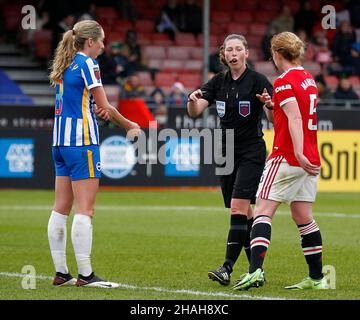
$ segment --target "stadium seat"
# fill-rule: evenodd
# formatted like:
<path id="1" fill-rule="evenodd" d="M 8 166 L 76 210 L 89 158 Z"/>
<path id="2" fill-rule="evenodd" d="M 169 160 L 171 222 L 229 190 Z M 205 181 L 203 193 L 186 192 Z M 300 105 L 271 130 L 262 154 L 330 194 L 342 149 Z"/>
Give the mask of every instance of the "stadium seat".
<path id="1" fill-rule="evenodd" d="M 169 46 L 173 45 L 173 41 L 171 40 L 167 34 L 163 33 L 153 33 L 152 36 L 153 44 L 156 45 Z"/>
<path id="2" fill-rule="evenodd" d="M 190 48 L 189 52 L 192 59 L 198 60 L 202 60 L 203 58 L 203 48 L 201 47 L 193 47 L 191 48 Z"/>
<path id="3" fill-rule="evenodd" d="M 175 72 L 184 68 L 184 62 L 183 60 L 165 59 L 162 64 L 162 70 L 165 71 L 172 72 L 170 71 L 175 71 Z"/>
<path id="4" fill-rule="evenodd" d="M 9 3 L 3 5 L 2 10 L 4 13 L 4 26 L 6 31 L 15 31 L 19 30 L 21 23 L 20 24 L 22 17 L 21 13 L 22 5 L 20 4 L 13 4 L 15 3 L 9 4 Z"/>
<path id="5" fill-rule="evenodd" d="M 131 27 L 133 27 L 131 22 L 127 20 L 123 20 L 117 19 L 118 20 L 114 20 L 112 26 L 112 30 L 118 32 L 128 32 L 126 31 L 133 28 Z"/>
<path id="6" fill-rule="evenodd" d="M 303 65 L 305 69 L 307 69 L 311 74 L 314 78 L 317 75 L 321 73 L 321 68 L 320 64 L 316 62 L 312 62 L 306 61 Z"/>
<path id="7" fill-rule="evenodd" d="M 210 18 L 212 22 L 221 23 L 227 23 L 231 22 L 232 17 L 231 16 L 231 12 L 227 11 L 212 11 L 210 15 Z"/>
<path id="8" fill-rule="evenodd" d="M 151 33 L 155 31 L 155 24 L 153 20 L 137 20 L 135 26 L 135 30 L 138 32 L 147 33 Z"/>
<path id="9" fill-rule="evenodd" d="M 155 85 L 158 87 L 168 87 L 172 85 L 173 83 L 177 81 L 177 79 L 172 73 L 164 72 L 157 72 L 155 76 Z"/>
<path id="10" fill-rule="evenodd" d="M 175 34 L 175 43 L 176 45 L 185 46 L 196 46 L 197 44 L 197 42 L 193 34 L 179 32 Z"/>
<path id="11" fill-rule="evenodd" d="M 167 50 L 167 55 L 168 59 L 186 60 L 190 58 L 190 56 L 189 47 L 185 47 L 180 46 L 176 47 L 169 47 Z"/>
<path id="12" fill-rule="evenodd" d="M 264 35 L 250 35 L 246 36 L 247 41 L 250 49 L 261 49 L 261 44 L 263 36 Z"/>
<path id="13" fill-rule="evenodd" d="M 253 21 L 253 13 L 250 11 L 237 11 L 239 10 L 232 12 L 232 22 L 245 23 L 249 23 Z"/>
<path id="14" fill-rule="evenodd" d="M 125 40 L 125 32 L 122 32 L 119 31 L 115 32 L 109 32 L 109 33 L 105 35 L 105 41 L 109 44 L 111 44 L 113 42 L 124 42 Z"/>
<path id="15" fill-rule="evenodd" d="M 257 10 L 258 5 L 258 1 L 256 0 L 243 0 L 241 1 L 237 1 L 236 6 L 237 9 L 244 10 L 252 11 L 253 12 Z"/>
<path id="16" fill-rule="evenodd" d="M 212 9 L 216 10 L 231 11 L 235 9 L 236 7 L 236 0 L 222 0 L 220 1 L 213 1 L 211 5 Z"/>
<path id="17" fill-rule="evenodd" d="M 50 58 L 52 51 L 51 52 L 52 38 L 52 31 L 48 30 L 36 30 L 34 34 L 35 54 L 36 57 L 41 58 L 46 58 L 46 59 Z"/>
<path id="18" fill-rule="evenodd" d="M 144 55 L 149 59 L 165 59 L 167 56 L 166 52 L 165 47 L 161 46 L 145 46 L 143 49 Z"/>
<path id="19" fill-rule="evenodd" d="M 212 22 L 210 25 L 210 34 L 212 35 L 216 35 L 216 36 L 220 35 L 224 35 L 225 32 L 226 34 L 227 26 L 229 24 L 225 23 L 220 23 Z"/>
<path id="20" fill-rule="evenodd" d="M 139 77 L 141 84 L 147 87 L 153 85 L 153 81 L 149 72 L 145 71 L 141 71 L 137 72 L 137 74 Z"/>
<path id="21" fill-rule="evenodd" d="M 147 66 L 152 69 L 156 69 L 160 70 L 162 68 L 162 64 L 163 60 L 157 59 L 149 59 L 147 63 Z"/>
<path id="22" fill-rule="evenodd" d="M 96 6 L 95 13 L 98 20 L 106 20 L 110 22 L 112 22 L 118 19 L 118 15 L 114 7 L 106 7 Z"/>
<path id="23" fill-rule="evenodd" d="M 252 23 L 250 26 L 249 30 L 251 35 L 259 36 L 263 37 L 266 32 L 268 25 L 265 23 Z"/>
<path id="24" fill-rule="evenodd" d="M 338 85 L 339 81 L 337 77 L 336 76 L 332 76 L 328 75 L 329 76 L 324 76 L 325 82 L 326 84 L 333 93 L 336 89 Z"/>
<path id="25" fill-rule="evenodd" d="M 260 1 L 259 4 L 259 10 L 279 11 L 278 12 L 280 11 L 279 1 L 277 0 L 269 0 L 265 1 Z"/>
<path id="26" fill-rule="evenodd" d="M 201 77 L 200 73 L 196 73 L 192 74 L 179 74 L 178 82 L 179 80 L 185 87 L 190 88 L 198 88 L 201 84 Z"/>
<path id="27" fill-rule="evenodd" d="M 262 10 L 264 11 L 257 11 L 254 15 L 254 21 L 258 23 L 267 24 L 269 23 L 276 17 L 277 13 L 276 11 L 266 11 Z"/>
<path id="28" fill-rule="evenodd" d="M 137 40 L 139 44 L 143 46 L 144 45 L 151 45 L 153 44 L 153 40 L 152 35 L 151 33 L 144 33 L 141 32 L 137 33 Z"/>
<path id="29" fill-rule="evenodd" d="M 214 47 L 218 47 L 222 44 L 223 40 L 223 36 L 210 35 L 209 38 L 209 46 Z M 198 46 L 203 46 L 203 43 L 204 39 L 203 34 L 200 34 L 197 39 Z"/>
<path id="30" fill-rule="evenodd" d="M 203 63 L 202 61 L 198 60 L 189 60 L 185 62 L 184 66 L 184 70 L 191 71 L 200 71 L 202 69 Z"/>
<path id="31" fill-rule="evenodd" d="M 265 61 L 256 61 L 258 62 L 254 62 L 254 66 L 255 70 L 268 76 L 269 77 L 277 75 L 277 73 L 273 64 L 271 63 L 273 62 Z"/>
<path id="32" fill-rule="evenodd" d="M 244 35 L 246 38 L 247 32 L 248 34 L 249 25 L 245 23 L 239 23 L 233 22 L 235 23 L 229 23 L 227 26 L 227 34 L 230 34 L 235 33 Z"/>

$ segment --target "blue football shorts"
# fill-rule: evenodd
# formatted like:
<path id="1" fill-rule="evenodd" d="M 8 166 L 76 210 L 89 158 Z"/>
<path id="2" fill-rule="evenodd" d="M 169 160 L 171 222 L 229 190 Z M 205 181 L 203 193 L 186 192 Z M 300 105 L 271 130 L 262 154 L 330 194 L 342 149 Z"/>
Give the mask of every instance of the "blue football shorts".
<path id="1" fill-rule="evenodd" d="M 52 148 L 52 152 L 55 168 L 56 176 L 69 176 L 71 179 L 73 181 L 92 178 L 101 178 L 100 157 L 100 151 L 98 145 L 91 145 L 89 146 L 79 146 L 75 147 L 65 146 L 56 146 Z"/>

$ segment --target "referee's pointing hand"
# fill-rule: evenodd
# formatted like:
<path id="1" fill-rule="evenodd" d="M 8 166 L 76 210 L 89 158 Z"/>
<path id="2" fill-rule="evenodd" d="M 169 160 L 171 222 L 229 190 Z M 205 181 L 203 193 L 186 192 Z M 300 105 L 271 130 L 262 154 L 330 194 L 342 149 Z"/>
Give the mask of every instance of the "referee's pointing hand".
<path id="1" fill-rule="evenodd" d="M 272 104 L 271 97 L 267 91 L 266 87 L 265 89 L 264 87 L 262 94 L 260 95 L 261 94 L 256 94 L 256 96 L 261 102 L 265 104 L 269 107 L 272 107 Z"/>

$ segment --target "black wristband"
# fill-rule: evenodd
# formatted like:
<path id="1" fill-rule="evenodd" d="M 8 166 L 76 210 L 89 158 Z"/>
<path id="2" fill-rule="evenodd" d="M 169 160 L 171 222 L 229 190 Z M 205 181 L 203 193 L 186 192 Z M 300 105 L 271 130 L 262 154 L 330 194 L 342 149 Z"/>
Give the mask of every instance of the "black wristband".
<path id="1" fill-rule="evenodd" d="M 265 104 L 263 105 L 269 110 L 273 110 L 273 107 L 269 107 Z"/>

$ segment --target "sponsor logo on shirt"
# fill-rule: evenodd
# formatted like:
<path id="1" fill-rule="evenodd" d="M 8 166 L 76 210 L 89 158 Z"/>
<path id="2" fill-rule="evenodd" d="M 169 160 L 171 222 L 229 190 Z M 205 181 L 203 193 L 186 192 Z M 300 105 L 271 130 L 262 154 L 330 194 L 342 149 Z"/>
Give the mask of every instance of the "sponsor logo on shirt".
<path id="1" fill-rule="evenodd" d="M 284 90 L 288 90 L 292 89 L 291 85 L 289 84 L 285 85 L 283 85 L 276 88 L 275 87 L 275 92 L 277 93 Z"/>

